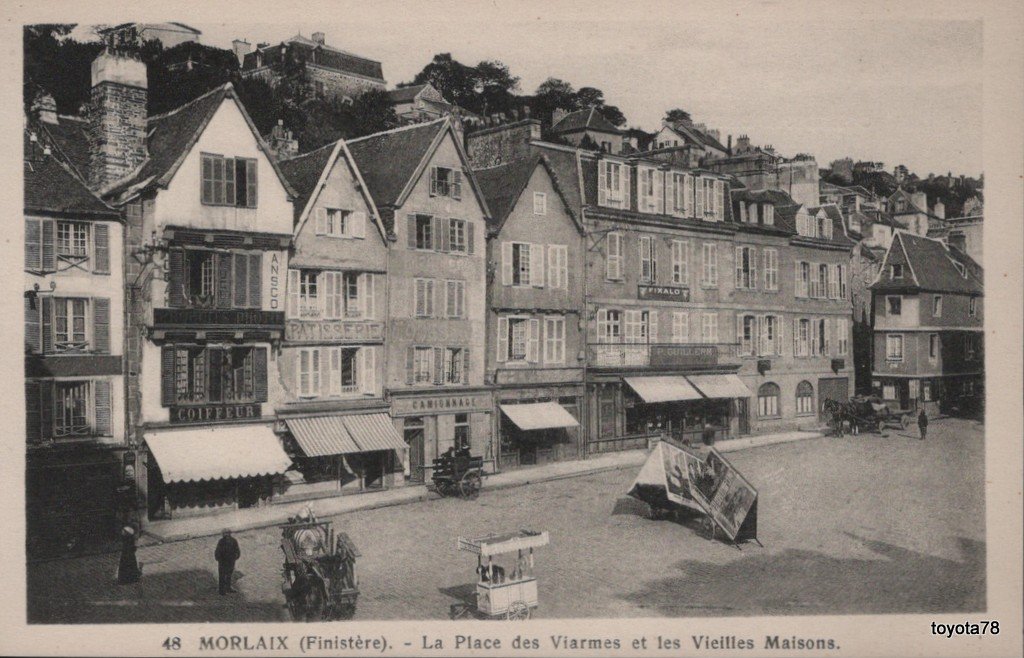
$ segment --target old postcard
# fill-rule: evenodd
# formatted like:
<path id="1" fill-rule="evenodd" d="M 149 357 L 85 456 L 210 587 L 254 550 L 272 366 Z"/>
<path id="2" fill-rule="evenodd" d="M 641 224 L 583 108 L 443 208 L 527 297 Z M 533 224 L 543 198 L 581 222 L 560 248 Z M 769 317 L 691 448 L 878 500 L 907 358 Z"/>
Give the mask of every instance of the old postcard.
<path id="1" fill-rule="evenodd" d="M 4 554 L 12 588 L 1 609 L 0 651 L 17 655 L 621 656 L 1019 655 L 1021 648 L 1021 374 L 1022 10 L 1012 3 L 534 2 L 278 3 L 259 2 L 8 6 L 3 140 L 18 157 L 4 167 L 10 310 L 5 316 Z"/>

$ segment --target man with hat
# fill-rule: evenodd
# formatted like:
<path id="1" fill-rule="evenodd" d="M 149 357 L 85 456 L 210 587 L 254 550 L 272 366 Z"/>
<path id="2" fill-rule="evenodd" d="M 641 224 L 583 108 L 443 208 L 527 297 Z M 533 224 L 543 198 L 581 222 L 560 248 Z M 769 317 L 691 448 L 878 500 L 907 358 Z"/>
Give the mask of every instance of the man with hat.
<path id="1" fill-rule="evenodd" d="M 223 595 L 235 591 L 231 585 L 231 581 L 235 565 L 240 556 L 240 549 L 237 540 L 233 537 L 230 529 L 224 529 L 215 550 L 215 558 L 218 563 L 219 593 Z"/>

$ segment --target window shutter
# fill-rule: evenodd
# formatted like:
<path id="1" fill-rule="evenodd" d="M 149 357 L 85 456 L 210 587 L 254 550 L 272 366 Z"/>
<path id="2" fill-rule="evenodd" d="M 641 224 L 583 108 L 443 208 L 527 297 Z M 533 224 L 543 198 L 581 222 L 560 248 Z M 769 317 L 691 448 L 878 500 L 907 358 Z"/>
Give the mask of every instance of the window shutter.
<path id="1" fill-rule="evenodd" d="M 289 269 L 287 275 L 287 300 L 286 304 L 287 315 L 292 318 L 299 318 L 299 300 L 300 278 L 300 271 L 295 269 Z"/>
<path id="2" fill-rule="evenodd" d="M 794 296 L 801 297 L 801 270 L 800 261 L 794 261 Z"/>
<path id="3" fill-rule="evenodd" d="M 776 355 L 781 356 L 785 353 L 783 352 L 784 338 L 784 318 L 780 316 L 775 316 L 775 328 L 777 333 L 775 337 L 775 351 Z"/>
<path id="4" fill-rule="evenodd" d="M 600 309 L 597 313 L 597 342 L 600 343 L 605 342 L 608 330 L 607 309 Z"/>
<path id="5" fill-rule="evenodd" d="M 55 225 L 54 220 L 42 220 L 42 265 L 41 270 L 47 272 L 56 271 Z"/>
<path id="6" fill-rule="evenodd" d="M 673 172 L 669 171 L 664 173 L 664 183 L 665 191 L 664 195 L 665 201 L 665 208 L 666 214 L 676 214 L 680 210 L 676 207 L 675 184 L 675 176 Z"/>
<path id="7" fill-rule="evenodd" d="M 648 343 L 654 344 L 658 342 L 658 309 L 650 309 L 648 315 Z"/>
<path id="8" fill-rule="evenodd" d="M 249 255 L 248 280 L 248 306 L 255 308 L 262 308 L 262 254 L 258 253 Z"/>
<path id="9" fill-rule="evenodd" d="M 371 346 L 365 346 L 359 349 L 359 353 L 362 357 L 362 370 L 360 378 L 361 389 L 363 394 L 371 395 L 375 395 L 376 391 L 375 348 Z"/>
<path id="10" fill-rule="evenodd" d="M 368 216 L 366 212 L 362 211 L 357 211 L 352 213 L 351 217 L 352 221 L 352 234 L 354 238 L 361 239 L 365 238 L 366 231 L 366 227 L 368 220 Z"/>
<path id="11" fill-rule="evenodd" d="M 40 386 L 49 386 L 49 382 L 41 382 L 33 380 L 25 380 L 26 420 L 26 435 L 29 442 L 36 442 L 41 440 L 41 401 Z"/>
<path id="12" fill-rule="evenodd" d="M 430 187 L 429 192 L 430 196 L 436 196 L 437 194 L 438 182 L 437 167 L 430 167 Z"/>
<path id="13" fill-rule="evenodd" d="M 755 248 L 752 247 L 748 248 L 749 252 L 750 280 L 750 287 L 753 291 L 757 289 L 757 252 Z"/>
<path id="14" fill-rule="evenodd" d="M 723 181 L 715 181 L 716 205 L 716 214 L 718 221 L 723 221 L 725 217 L 725 186 Z"/>
<path id="15" fill-rule="evenodd" d="M 452 176 L 451 197 L 457 200 L 461 200 L 462 196 L 462 170 L 452 170 Z"/>
<path id="16" fill-rule="evenodd" d="M 375 289 L 377 277 L 371 273 L 366 273 L 360 276 L 362 278 L 360 291 L 363 302 L 363 317 L 366 319 L 374 319 L 376 316 L 376 308 Z"/>
<path id="17" fill-rule="evenodd" d="M 109 228 L 106 223 L 96 223 L 93 227 L 94 249 L 93 272 L 97 274 L 110 274 Z"/>
<path id="18" fill-rule="evenodd" d="M 530 268 L 530 276 L 533 287 L 543 288 L 545 284 L 545 246 L 542 244 L 530 244 L 530 255 L 531 259 Z"/>
<path id="19" fill-rule="evenodd" d="M 513 246 L 511 242 L 501 242 L 501 252 L 502 256 L 501 261 L 502 281 L 502 285 L 509 286 L 513 284 L 513 255 L 512 257 Z"/>
<path id="20" fill-rule="evenodd" d="M 434 384 L 442 384 L 444 379 L 444 362 L 445 348 L 433 348 L 434 365 Z"/>
<path id="21" fill-rule="evenodd" d="M 694 179 L 695 187 L 695 195 L 696 205 L 695 214 L 698 219 L 703 219 L 705 210 L 704 207 L 704 182 L 702 178 L 697 177 Z"/>
<path id="22" fill-rule="evenodd" d="M 39 353 L 41 348 L 41 336 L 40 309 L 42 298 L 37 295 L 33 297 L 24 296 L 24 315 L 25 347 L 26 352 L 31 353 Z"/>
<path id="23" fill-rule="evenodd" d="M 408 234 L 407 239 L 407 247 L 410 249 L 416 249 L 417 243 L 417 220 L 416 215 L 408 215 L 407 220 L 407 230 Z"/>
<path id="24" fill-rule="evenodd" d="M 341 348 L 333 347 L 327 350 L 328 354 L 327 373 L 326 372 L 327 382 L 326 390 L 328 395 L 334 396 L 340 395 L 341 377 Z"/>
<path id="25" fill-rule="evenodd" d="M 607 176 L 607 162 L 601 161 L 597 162 L 598 170 L 598 205 L 604 206 L 607 205 L 607 198 L 608 194 L 606 174 Z"/>
<path id="26" fill-rule="evenodd" d="M 627 165 L 622 165 L 621 168 L 622 174 L 621 178 L 622 192 L 622 200 L 623 198 L 622 208 L 627 209 L 631 209 L 631 190 L 632 168 Z"/>
<path id="27" fill-rule="evenodd" d="M 42 229 L 41 224 L 42 220 L 25 218 L 25 269 L 33 271 L 38 271 L 42 269 L 42 240 L 41 242 Z"/>
<path id="28" fill-rule="evenodd" d="M 247 168 L 246 174 L 247 194 L 246 206 L 252 208 L 257 207 L 258 199 L 258 191 L 257 160 L 245 160 Z"/>
<path id="29" fill-rule="evenodd" d="M 426 280 L 427 292 L 426 298 L 427 302 L 427 317 L 436 317 L 442 306 L 443 300 L 442 296 L 444 292 L 441 287 L 437 285 L 435 279 L 430 279 Z"/>
<path id="30" fill-rule="evenodd" d="M 743 264 L 742 259 L 743 251 L 743 247 L 736 246 L 735 249 L 735 288 L 739 289 L 743 287 Z"/>
<path id="31" fill-rule="evenodd" d="M 224 174 L 224 188 L 225 194 L 224 203 L 228 205 L 237 205 L 236 188 L 236 159 L 232 158 L 225 158 L 223 161 L 225 171 Z M 241 165 L 244 167 L 244 163 Z"/>
<path id="32" fill-rule="evenodd" d="M 441 238 L 441 251 L 446 253 L 451 251 L 451 220 L 449 219 L 439 218 L 440 229 L 439 233 Z"/>
<path id="33" fill-rule="evenodd" d="M 745 352 L 743 346 L 743 315 L 740 313 L 736 313 L 736 337 L 735 341 L 740 354 L 744 354 Z"/>
<path id="34" fill-rule="evenodd" d="M 39 432 L 41 440 L 47 440 L 53 437 L 53 383 L 50 381 L 42 381 L 39 385 Z"/>
<path id="35" fill-rule="evenodd" d="M 665 197 L 664 192 L 666 173 L 657 169 L 653 172 L 654 178 L 654 190 L 655 196 L 656 212 L 660 214 L 665 214 Z"/>
<path id="36" fill-rule="evenodd" d="M 475 238 L 475 224 L 470 221 L 466 221 L 466 237 L 467 253 L 471 255 L 475 253 L 475 244 L 474 246 Z"/>
<path id="37" fill-rule="evenodd" d="M 793 353 L 794 357 L 800 355 L 799 340 L 799 319 L 794 317 L 793 324 Z"/>
<path id="38" fill-rule="evenodd" d="M 97 353 L 110 354 L 110 298 L 93 298 L 93 348 Z"/>
<path id="39" fill-rule="evenodd" d="M 433 244 L 432 247 L 434 251 L 444 251 L 442 220 L 440 217 L 432 217 L 432 240 Z"/>
<path id="40" fill-rule="evenodd" d="M 53 352 L 53 345 L 52 318 L 53 310 L 52 306 L 53 302 L 53 298 L 47 297 L 43 297 L 39 299 L 41 303 L 42 350 L 42 353 L 48 354 Z"/>
<path id="41" fill-rule="evenodd" d="M 95 433 L 101 436 L 112 436 L 111 388 L 110 381 L 104 379 L 93 381 L 94 399 Z"/>
<path id="42" fill-rule="evenodd" d="M 218 253 L 216 256 L 216 278 L 217 284 L 216 307 L 221 308 L 230 308 L 232 305 L 232 254 L 224 253 Z"/>
<path id="43" fill-rule="evenodd" d="M 497 324 L 497 352 L 496 359 L 498 363 L 507 361 L 509 337 L 509 320 L 505 317 L 499 317 Z"/>
<path id="44" fill-rule="evenodd" d="M 414 384 L 414 372 L 415 348 L 411 346 L 407 348 L 406 361 L 406 382 L 408 386 Z"/>
<path id="45" fill-rule="evenodd" d="M 247 255 L 235 253 L 229 256 L 233 261 L 234 266 L 233 279 L 234 287 L 233 306 L 237 308 L 242 308 L 246 306 L 247 284 L 247 274 L 248 264 Z"/>
<path id="46" fill-rule="evenodd" d="M 559 282 L 557 281 L 558 271 L 558 248 L 554 245 L 547 245 L 547 286 L 553 289 L 557 288 Z"/>
<path id="47" fill-rule="evenodd" d="M 539 359 L 539 343 L 540 335 L 539 320 L 535 319 L 529 319 L 529 334 L 527 352 L 527 362 L 536 363 Z"/>
<path id="48" fill-rule="evenodd" d="M 253 349 L 254 387 L 255 396 L 257 402 L 268 402 L 268 386 L 267 349 L 261 347 Z"/>
<path id="49" fill-rule="evenodd" d="M 165 407 L 169 407 L 174 405 L 176 396 L 175 387 L 175 359 L 176 351 L 174 346 L 166 345 L 161 348 L 161 369 L 160 373 L 161 381 L 161 404 Z"/>
<path id="50" fill-rule="evenodd" d="M 823 350 L 823 354 L 828 355 L 832 354 L 833 340 L 833 322 L 832 318 L 825 319 L 825 344 Z"/>
<path id="51" fill-rule="evenodd" d="M 179 308 L 184 307 L 186 303 L 185 282 L 185 267 L 184 262 L 185 254 L 183 250 L 179 249 L 171 249 L 168 255 L 168 278 L 167 283 L 168 289 L 167 294 L 168 304 L 173 308 Z"/>
<path id="52" fill-rule="evenodd" d="M 465 384 L 469 384 L 470 358 L 470 348 L 463 348 L 462 353 L 464 361 L 463 360 L 462 383 Z"/>

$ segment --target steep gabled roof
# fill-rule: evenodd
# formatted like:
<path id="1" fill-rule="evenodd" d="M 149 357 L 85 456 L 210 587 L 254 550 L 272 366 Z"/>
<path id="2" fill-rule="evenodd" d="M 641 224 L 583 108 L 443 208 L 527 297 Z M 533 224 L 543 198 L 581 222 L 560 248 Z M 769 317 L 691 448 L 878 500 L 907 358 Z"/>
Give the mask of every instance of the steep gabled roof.
<path id="1" fill-rule="evenodd" d="M 26 213 L 65 216 L 73 216 L 79 219 L 89 219 L 121 220 L 121 213 L 104 202 L 89 189 L 83 180 L 67 165 L 51 154 L 46 154 L 38 143 L 30 140 L 27 133 L 24 140 L 24 209 Z"/>
<path id="2" fill-rule="evenodd" d="M 307 58 L 307 63 L 313 63 L 313 57 L 315 52 L 315 65 L 322 66 L 346 73 L 383 81 L 382 63 L 324 44 L 320 44 L 300 35 L 297 35 L 280 44 L 265 47 L 245 55 L 241 67 L 243 71 L 257 69 L 258 55 L 262 66 L 272 66 L 282 61 L 282 50 L 289 48 L 303 52 Z"/>
<path id="3" fill-rule="evenodd" d="M 552 126 L 552 131 L 558 133 L 567 133 L 585 130 L 590 130 L 618 135 L 623 133 L 600 113 L 597 109 L 592 107 L 567 114 Z"/>
<path id="4" fill-rule="evenodd" d="M 36 126 L 39 130 L 42 138 L 52 146 L 56 155 L 68 165 L 84 180 L 89 180 L 90 154 L 88 139 L 86 132 L 87 124 L 84 118 L 73 116 L 59 115 L 57 123 L 50 123 L 39 121 Z"/>
<path id="5" fill-rule="evenodd" d="M 663 127 L 670 130 L 688 142 L 695 144 L 702 147 L 711 147 L 724 153 L 728 150 L 717 140 L 710 135 L 701 131 L 695 127 L 688 127 L 680 123 L 665 123 Z"/>
<path id="6" fill-rule="evenodd" d="M 882 290 L 914 288 L 927 291 L 978 294 L 983 294 L 982 268 L 958 250 L 951 250 L 943 242 L 898 230 L 888 251 L 876 282 L 870 287 L 874 290 Z M 892 280 L 889 262 L 895 258 L 894 254 L 902 255 L 910 270 L 912 285 L 908 284 L 908 279 Z M 965 275 L 958 268 L 958 264 L 964 268 Z"/>
<path id="7" fill-rule="evenodd" d="M 534 173 L 539 166 L 544 169 L 550 177 L 555 190 L 577 228 L 582 231 L 582 224 L 559 181 L 559 177 L 555 172 L 546 156 L 536 154 L 532 156 L 494 167 L 474 171 L 492 214 L 488 224 L 493 234 L 498 233 L 521 197 Z"/>

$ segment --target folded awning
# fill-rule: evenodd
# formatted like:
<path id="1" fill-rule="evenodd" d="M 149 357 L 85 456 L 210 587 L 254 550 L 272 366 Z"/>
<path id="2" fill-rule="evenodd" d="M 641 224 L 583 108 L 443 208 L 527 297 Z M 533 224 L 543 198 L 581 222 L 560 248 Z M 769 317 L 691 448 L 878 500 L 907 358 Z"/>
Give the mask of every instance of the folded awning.
<path id="1" fill-rule="evenodd" d="M 327 416 L 286 419 L 286 425 L 305 455 L 309 457 L 317 457 L 362 452 L 353 439 L 343 421 L 341 416 Z"/>
<path id="2" fill-rule="evenodd" d="M 403 450 L 408 448 L 386 413 L 371 414 L 337 415 L 286 419 L 286 424 L 305 454 L 310 457 L 348 454 L 384 450 Z"/>
<path id="3" fill-rule="evenodd" d="M 270 426 L 239 425 L 219 428 L 206 428 L 189 431 L 151 432 L 143 436 L 161 471 L 164 481 L 168 483 L 260 476 L 282 473 L 293 465 Z"/>
<path id="4" fill-rule="evenodd" d="M 702 399 L 701 395 L 684 376 L 653 376 L 649 377 L 629 377 L 624 380 L 646 403 L 652 403 L 687 400 L 697 400 Z"/>
<path id="5" fill-rule="evenodd" d="M 687 375 L 688 380 L 706 397 L 714 399 L 727 398 L 746 398 L 752 396 L 751 392 L 736 374 L 708 374 L 706 375 Z"/>
<path id="6" fill-rule="evenodd" d="M 556 402 L 541 402 L 539 403 L 509 404 L 499 406 L 505 414 L 520 430 L 529 430 L 574 427 L 578 426 L 577 420 L 566 410 Z"/>
<path id="7" fill-rule="evenodd" d="M 398 433 L 388 414 L 382 413 L 347 415 L 342 417 L 352 437 L 363 452 L 385 450 L 404 450 L 409 447 Z"/>

